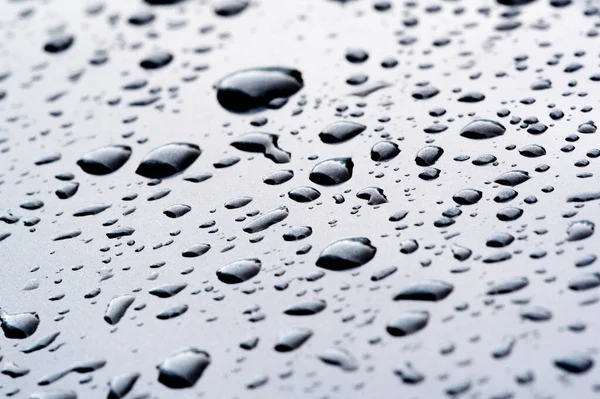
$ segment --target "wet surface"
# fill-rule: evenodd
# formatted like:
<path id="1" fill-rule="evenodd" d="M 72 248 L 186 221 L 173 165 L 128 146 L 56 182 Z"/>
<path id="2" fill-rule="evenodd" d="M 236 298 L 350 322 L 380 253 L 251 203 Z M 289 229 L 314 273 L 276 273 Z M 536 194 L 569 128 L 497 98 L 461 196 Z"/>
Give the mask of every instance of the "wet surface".
<path id="1" fill-rule="evenodd" d="M 593 1 L 547 0 L 400 1 L 342 0 L 214 0 L 54 1 L 3 0 L 0 15 L 0 237 L 0 395 L 22 398 L 267 398 L 271 397 L 354 398 L 364 397 L 585 398 L 600 395 L 600 379 L 597 374 L 600 288 L 597 223 L 600 194 L 596 106 L 600 73 L 597 48 L 600 6 Z"/>

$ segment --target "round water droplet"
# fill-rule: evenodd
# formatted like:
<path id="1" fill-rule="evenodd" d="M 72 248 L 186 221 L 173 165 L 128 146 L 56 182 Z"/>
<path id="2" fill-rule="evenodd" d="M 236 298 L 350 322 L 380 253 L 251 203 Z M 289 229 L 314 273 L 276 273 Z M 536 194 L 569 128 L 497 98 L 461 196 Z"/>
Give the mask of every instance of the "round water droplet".
<path id="1" fill-rule="evenodd" d="M 309 178 L 312 182 L 325 186 L 337 185 L 345 182 L 351 179 L 354 166 L 352 159 L 347 157 L 341 158 L 334 158 L 326 160 L 315 165 L 310 173 Z"/>

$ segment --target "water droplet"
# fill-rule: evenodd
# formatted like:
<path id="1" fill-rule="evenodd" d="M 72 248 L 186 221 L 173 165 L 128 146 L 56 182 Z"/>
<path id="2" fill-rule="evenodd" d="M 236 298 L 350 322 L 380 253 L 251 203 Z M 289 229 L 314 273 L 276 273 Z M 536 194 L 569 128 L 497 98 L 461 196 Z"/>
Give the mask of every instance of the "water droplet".
<path id="1" fill-rule="evenodd" d="M 552 318 L 552 312 L 548 309 L 544 307 L 538 306 L 531 306 L 533 307 L 528 307 L 521 310 L 520 314 L 521 318 L 527 320 L 536 322 L 547 321 Z"/>
<path id="2" fill-rule="evenodd" d="M 578 221 L 570 224 L 567 230 L 567 241 L 577 241 L 582 240 L 591 236 L 594 232 L 595 224 L 589 221 Z"/>
<path id="3" fill-rule="evenodd" d="M 162 286 L 156 287 L 148 291 L 150 294 L 159 298 L 168 298 L 172 297 L 176 295 L 182 291 L 187 287 L 187 283 L 177 283 L 173 284 L 167 284 Z"/>
<path id="4" fill-rule="evenodd" d="M 243 227 L 243 231 L 251 234 L 263 231 L 287 218 L 289 216 L 289 212 L 288 207 L 282 206 L 264 214 L 251 221 Z"/>
<path id="5" fill-rule="evenodd" d="M 316 263 L 316 265 L 325 269 L 339 271 L 346 270 L 364 265 L 374 257 L 377 250 L 371 243 L 370 239 L 363 237 L 353 237 L 339 240 L 327 246 L 321 253 Z"/>
<path id="6" fill-rule="evenodd" d="M 502 174 L 494 180 L 497 183 L 502 185 L 507 186 L 513 187 L 523 183 L 530 179 L 528 172 L 521 170 L 512 170 Z"/>
<path id="7" fill-rule="evenodd" d="M 429 321 L 429 312 L 416 310 L 412 310 L 403 312 L 393 321 L 387 325 L 387 330 L 390 335 L 397 337 L 406 336 L 417 332 L 425 328 Z"/>
<path id="8" fill-rule="evenodd" d="M 425 166 L 429 166 L 433 165 L 437 162 L 444 152 L 443 148 L 436 146 L 426 146 L 419 150 L 416 156 L 415 161 L 417 165 L 425 167 Z"/>
<path id="9" fill-rule="evenodd" d="M 346 350 L 341 348 L 333 347 L 327 349 L 317 357 L 322 361 L 327 364 L 338 367 L 344 371 L 354 371 L 358 369 L 358 365 L 356 361 L 352 355 Z"/>
<path id="10" fill-rule="evenodd" d="M 58 35 L 49 40 L 44 46 L 44 50 L 49 53 L 60 53 L 65 51 L 71 47 L 75 40 L 75 37 L 72 35 L 67 34 L 63 35 Z"/>
<path id="11" fill-rule="evenodd" d="M 507 279 L 491 286 L 487 291 L 487 295 L 495 295 L 506 294 L 514 292 L 520 290 L 524 288 L 529 284 L 529 280 L 525 277 L 512 277 L 514 278 Z"/>
<path id="12" fill-rule="evenodd" d="M 380 141 L 373 146 L 371 150 L 371 160 L 378 162 L 385 162 L 390 160 L 394 158 L 401 152 L 397 144 L 390 141 Z"/>
<path id="13" fill-rule="evenodd" d="M 108 399 L 122 399 L 132 390 L 134 385 L 141 375 L 138 373 L 131 373 L 111 378 L 108 384 L 109 388 L 109 392 Z"/>
<path id="14" fill-rule="evenodd" d="M 290 352 L 297 349 L 305 343 L 313 334 L 312 330 L 305 328 L 292 328 L 281 333 L 276 344 L 274 348 L 277 352 Z"/>
<path id="15" fill-rule="evenodd" d="M 60 334 L 60 332 L 56 332 L 48 335 L 44 337 L 37 342 L 30 346 L 22 350 L 22 352 L 27 354 L 38 351 L 44 349 L 54 342 L 56 339 Z"/>
<path id="16" fill-rule="evenodd" d="M 256 276 L 261 271 L 261 260 L 254 258 L 247 259 L 243 259 L 237 260 L 226 265 L 217 271 L 217 276 L 219 280 L 227 284 L 238 284 L 246 281 Z"/>
<path id="17" fill-rule="evenodd" d="M 298 70 L 276 67 L 266 67 L 239 71 L 229 75 L 216 84 L 217 98 L 222 107 L 232 112 L 242 112 L 258 111 L 265 108 L 278 108 L 284 104 L 276 100 L 285 100 L 299 91 L 303 86 L 302 74 Z"/>
<path id="18" fill-rule="evenodd" d="M 149 55 L 140 62 L 140 66 L 145 69 L 150 70 L 158 69 L 166 66 L 172 62 L 174 56 L 170 53 L 165 51 L 156 51 Z"/>
<path id="19" fill-rule="evenodd" d="M 163 178 L 171 176 L 186 169 L 200 156 L 201 152 L 200 148 L 194 144 L 177 142 L 166 144 L 155 149 L 148 153 L 136 170 L 136 173 L 142 176 L 150 178 Z"/>
<path id="20" fill-rule="evenodd" d="M 321 193 L 317 190 L 311 187 L 305 186 L 301 186 L 303 187 L 298 187 L 289 191 L 288 194 L 289 198 L 297 202 L 304 203 L 313 201 L 317 199 L 321 196 Z"/>
<path id="21" fill-rule="evenodd" d="M 288 163 L 291 159 L 291 155 L 289 152 L 285 151 L 278 147 L 278 140 L 279 136 L 274 134 L 255 132 L 257 133 L 248 133 L 241 136 L 235 141 L 231 143 L 231 145 L 241 151 L 262 153 L 266 157 L 277 163 Z"/>
<path id="22" fill-rule="evenodd" d="M 589 357 L 585 355 L 579 354 L 571 354 L 555 359 L 553 364 L 560 369 L 567 372 L 576 374 L 580 374 L 586 372 L 592 368 L 595 362 Z"/>
<path id="23" fill-rule="evenodd" d="M 268 174 L 268 175 L 263 178 L 263 183 L 270 185 L 279 185 L 284 183 L 290 180 L 294 177 L 294 172 L 291 170 L 280 170 Z"/>
<path id="24" fill-rule="evenodd" d="M 131 305 L 134 302 L 135 298 L 133 295 L 122 295 L 114 298 L 110 301 L 105 312 L 104 319 L 108 324 L 113 325 L 117 324 L 121 319 L 124 315 L 127 310 Z"/>
<path id="25" fill-rule="evenodd" d="M 351 158 L 344 157 L 342 158 L 334 158 L 323 161 L 314 166 L 308 178 L 313 182 L 320 185 L 327 186 L 337 185 L 348 181 L 352 176 L 354 164 Z"/>
<path id="26" fill-rule="evenodd" d="M 404 287 L 394 295 L 394 300 L 406 300 L 429 301 L 439 301 L 445 299 L 454 290 L 454 286 L 446 282 L 438 280 L 426 280 L 420 282 L 414 283 Z"/>
<path id="27" fill-rule="evenodd" d="M 249 6 L 250 2 L 246 0 L 220 0 L 215 4 L 213 9 L 216 15 L 223 17 L 232 17 L 240 14 Z"/>
<path id="28" fill-rule="evenodd" d="M 191 207 L 189 205 L 181 204 L 174 204 L 165 209 L 163 212 L 167 217 L 172 218 L 178 218 L 183 216 L 189 212 L 191 211 Z"/>
<path id="29" fill-rule="evenodd" d="M 318 135 L 323 143 L 334 144 L 342 143 L 355 137 L 365 130 L 366 126 L 358 123 L 347 121 L 339 121 L 331 124 L 324 128 L 322 132 Z"/>
<path id="30" fill-rule="evenodd" d="M 290 307 L 284 311 L 285 314 L 293 316 L 302 316 L 313 315 L 318 313 L 322 311 L 326 308 L 326 301 L 319 299 L 313 299 L 300 302 Z"/>
<path id="31" fill-rule="evenodd" d="M 495 138 L 504 134 L 506 129 L 503 125 L 498 122 L 486 119 L 476 119 L 471 122 L 461 130 L 460 135 L 466 138 L 478 140 Z"/>
<path id="32" fill-rule="evenodd" d="M 159 371 L 158 381 L 168 387 L 178 389 L 191 387 L 195 385 L 211 362 L 210 355 L 206 352 L 193 347 L 181 350 L 169 356 L 161 363 L 157 367 Z"/>
<path id="33" fill-rule="evenodd" d="M 35 333 L 39 325 L 40 321 L 39 316 L 35 313 L 25 313 L 9 314 L 0 309 L 0 320 L 1 322 L 0 326 L 2 329 L 6 338 L 13 339 L 22 339 L 27 338 Z"/>
<path id="34" fill-rule="evenodd" d="M 457 204 L 464 205 L 472 205 L 477 203 L 482 197 L 482 192 L 478 190 L 472 189 L 464 189 L 455 194 L 452 198 Z"/>
<path id="35" fill-rule="evenodd" d="M 109 145 L 91 151 L 85 154 L 76 164 L 85 172 L 94 175 L 106 175 L 114 172 L 121 168 L 127 161 L 130 157 L 132 152 L 131 147 L 122 145 Z"/>
<path id="36" fill-rule="evenodd" d="M 282 235 L 285 241 L 296 241 L 304 239 L 311 236 L 313 231 L 310 226 L 299 226 L 290 229 Z"/>

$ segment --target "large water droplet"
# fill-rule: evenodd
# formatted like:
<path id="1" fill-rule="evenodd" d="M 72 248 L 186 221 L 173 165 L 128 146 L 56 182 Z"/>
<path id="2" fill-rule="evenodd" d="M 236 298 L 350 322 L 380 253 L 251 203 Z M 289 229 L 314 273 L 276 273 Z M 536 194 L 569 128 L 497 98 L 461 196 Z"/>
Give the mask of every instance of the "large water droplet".
<path id="1" fill-rule="evenodd" d="M 387 325 L 387 330 L 390 335 L 398 337 L 406 336 L 417 332 L 425 328 L 429 321 L 429 312 L 425 311 L 411 310 L 413 311 L 406 311 L 402 313 L 393 321 Z"/>
<path id="2" fill-rule="evenodd" d="M 287 218 L 289 216 L 289 212 L 288 207 L 282 206 L 256 218 L 244 226 L 243 231 L 247 233 L 255 233 L 263 231 Z"/>
<path id="3" fill-rule="evenodd" d="M 458 204 L 463 205 L 472 205 L 477 203 L 482 197 L 482 192 L 478 190 L 472 189 L 465 189 L 458 192 L 452 197 L 454 201 Z"/>
<path id="4" fill-rule="evenodd" d="M 373 146 L 371 150 L 371 160 L 378 162 L 385 162 L 390 160 L 394 158 L 401 152 L 397 144 L 393 142 L 389 141 L 380 141 Z"/>
<path id="5" fill-rule="evenodd" d="M 244 282 L 256 276 L 261 271 L 261 260 L 254 258 L 247 259 L 243 259 L 237 260 L 226 265 L 217 271 L 217 276 L 219 280 L 227 284 L 236 284 Z"/>
<path id="6" fill-rule="evenodd" d="M 49 53 L 59 53 L 65 51 L 71 47 L 75 39 L 73 35 L 64 34 L 66 35 L 59 35 L 54 37 L 47 42 L 44 46 L 44 50 Z"/>
<path id="7" fill-rule="evenodd" d="M 284 311 L 285 314 L 295 316 L 302 316 L 313 315 L 318 313 L 322 311 L 326 308 L 326 301 L 319 299 L 314 299 L 310 300 L 306 300 L 298 303 L 290 307 Z"/>
<path id="8" fill-rule="evenodd" d="M 188 388 L 194 386 L 210 363 L 211 361 L 210 355 L 206 352 L 193 347 L 182 350 L 171 355 L 164 360 L 158 367 L 159 372 L 158 381 L 169 388 Z"/>
<path id="9" fill-rule="evenodd" d="M 419 150 L 416 156 L 415 161 L 417 165 L 422 166 L 430 166 L 436 163 L 445 151 L 441 147 L 435 146 L 426 146 Z"/>
<path id="10" fill-rule="evenodd" d="M 334 158 L 323 161 L 314 166 L 308 178 L 313 182 L 325 186 L 337 185 L 348 181 L 352 176 L 354 164 L 351 158 L 344 157 L 342 158 Z"/>
<path id="11" fill-rule="evenodd" d="M 338 144 L 349 140 L 355 137 L 366 129 L 366 126 L 355 122 L 347 121 L 340 121 L 327 125 L 319 135 L 322 142 L 329 144 Z"/>
<path id="12" fill-rule="evenodd" d="M 109 145 L 91 151 L 85 154 L 77 163 L 84 172 L 94 175 L 104 175 L 112 173 L 116 171 L 124 165 L 130 157 L 132 152 L 131 147 L 123 145 Z"/>
<path id="13" fill-rule="evenodd" d="M 338 367 L 344 371 L 354 371 L 359 368 L 357 362 L 354 358 L 347 350 L 341 348 L 333 347 L 328 349 L 324 352 L 317 356 L 320 360 L 327 364 Z"/>
<path id="14" fill-rule="evenodd" d="M 513 277 L 495 284 L 490 287 L 487 291 L 487 295 L 495 295 L 506 294 L 514 292 L 520 290 L 524 288 L 529 284 L 529 280 L 525 277 Z"/>
<path id="15" fill-rule="evenodd" d="M 336 241 L 325 248 L 321 253 L 316 263 L 316 265 L 325 269 L 341 271 L 361 266 L 367 263 L 375 256 L 377 249 L 373 246 L 368 238 L 362 237 L 352 237 L 343 239 Z"/>
<path id="16" fill-rule="evenodd" d="M 494 138 L 503 135 L 507 129 L 503 125 L 497 122 L 491 120 L 485 119 L 476 119 L 463 128 L 460 133 L 461 136 L 471 139 L 475 139 L 477 140 Z"/>
<path id="17" fill-rule="evenodd" d="M 9 314 L 0 309 L 0 315 L 1 327 L 6 337 L 10 339 L 23 339 L 33 335 L 36 331 L 40 322 L 39 316 L 35 313 L 25 313 Z"/>
<path id="18" fill-rule="evenodd" d="M 294 328 L 285 331 L 280 334 L 278 341 L 274 348 L 277 352 L 290 352 L 297 349 L 305 343 L 313 334 L 312 330 L 305 328 Z"/>
<path id="19" fill-rule="evenodd" d="M 163 145 L 155 149 L 148 153 L 136 170 L 136 173 L 142 176 L 150 178 L 163 178 L 171 176 L 184 170 L 190 166 L 201 154 L 200 147 L 194 144 L 177 142 Z"/>
<path id="20" fill-rule="evenodd" d="M 262 153 L 266 157 L 277 163 L 288 163 L 291 159 L 291 154 L 288 152 L 278 147 L 278 140 L 279 136 L 274 134 L 257 132 L 255 133 L 246 133 L 230 144 L 234 147 L 241 151 Z"/>
<path id="21" fill-rule="evenodd" d="M 111 378 L 108 384 L 109 388 L 109 392 L 108 399 L 122 399 L 132 390 L 134 385 L 141 375 L 137 372 Z"/>
<path id="22" fill-rule="evenodd" d="M 133 295 L 124 295 L 113 298 L 108 305 L 104 316 L 104 320 L 109 324 L 114 325 L 118 323 L 124 315 L 126 311 L 131 305 L 134 302 L 135 298 Z"/>
<path id="23" fill-rule="evenodd" d="M 570 224 L 567 230 L 567 241 L 577 241 L 582 240 L 589 237 L 593 235 L 595 227 L 595 224 L 589 221 L 578 221 Z"/>
<path id="24" fill-rule="evenodd" d="M 395 294 L 393 300 L 407 300 L 430 301 L 439 301 L 445 299 L 453 291 L 454 287 L 453 285 L 443 281 L 437 280 L 427 280 L 408 285 Z"/>
<path id="25" fill-rule="evenodd" d="M 555 359 L 554 362 L 555 366 L 566 372 L 577 374 L 583 373 L 589 370 L 593 367 L 594 363 L 593 359 L 585 355 L 579 354 L 571 354 Z"/>
<path id="26" fill-rule="evenodd" d="M 278 108 L 283 105 L 279 100 L 285 100 L 299 91 L 303 86 L 302 75 L 298 70 L 276 67 L 264 67 L 239 71 L 229 75 L 216 84 L 217 94 L 217 99 L 224 108 L 233 112 L 242 112 L 257 111 L 266 108 Z"/>

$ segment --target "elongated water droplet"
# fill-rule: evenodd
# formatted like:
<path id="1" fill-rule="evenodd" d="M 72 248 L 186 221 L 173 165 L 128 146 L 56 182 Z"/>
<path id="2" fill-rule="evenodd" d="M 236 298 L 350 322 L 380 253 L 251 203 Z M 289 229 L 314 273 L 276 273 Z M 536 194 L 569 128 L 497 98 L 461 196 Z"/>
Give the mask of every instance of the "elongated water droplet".
<path id="1" fill-rule="evenodd" d="M 131 147 L 123 145 L 109 145 L 91 151 L 85 154 L 77 163 L 84 172 L 94 175 L 104 175 L 112 173 L 121 168 L 127 161 L 130 157 L 132 152 Z"/>
<path id="2" fill-rule="evenodd" d="M 188 143 L 176 142 L 163 145 L 155 149 L 148 153 L 136 170 L 136 173 L 142 176 L 150 178 L 163 178 L 171 176 L 186 169 L 200 156 L 201 151 L 198 145 Z"/>
<path id="3" fill-rule="evenodd" d="M 265 67 L 263 68 L 247 69 L 230 74 L 216 84 L 217 98 L 222 107 L 232 112 L 242 112 L 257 111 L 266 108 L 279 108 L 282 104 L 276 101 L 280 99 L 285 100 L 299 91 L 303 86 L 302 74 L 298 70 L 276 67 Z"/>
<path id="4" fill-rule="evenodd" d="M 261 266 L 261 260 L 254 258 L 249 259 L 241 259 L 228 264 L 217 271 L 217 276 L 219 280 L 227 284 L 236 284 L 244 282 L 256 276 L 260 272 Z"/>
<path id="5" fill-rule="evenodd" d="M 325 269 L 341 271 L 361 266 L 367 263 L 375 256 L 377 249 L 373 246 L 368 238 L 362 237 L 352 237 L 343 239 L 336 241 L 325 248 L 321 253 L 316 263 L 316 265 Z"/>
<path id="6" fill-rule="evenodd" d="M 291 154 L 288 152 L 278 147 L 278 142 L 279 136 L 274 134 L 266 133 L 257 132 L 253 133 L 246 133 L 230 144 L 235 148 L 242 151 L 262 153 L 266 157 L 276 163 L 288 163 L 291 159 Z"/>
<path id="7" fill-rule="evenodd" d="M 411 310 L 413 311 L 406 311 L 402 313 L 394 320 L 387 325 L 387 330 L 390 335 L 397 337 L 406 336 L 417 332 L 425 328 L 429 321 L 429 313 L 426 311 Z"/>

